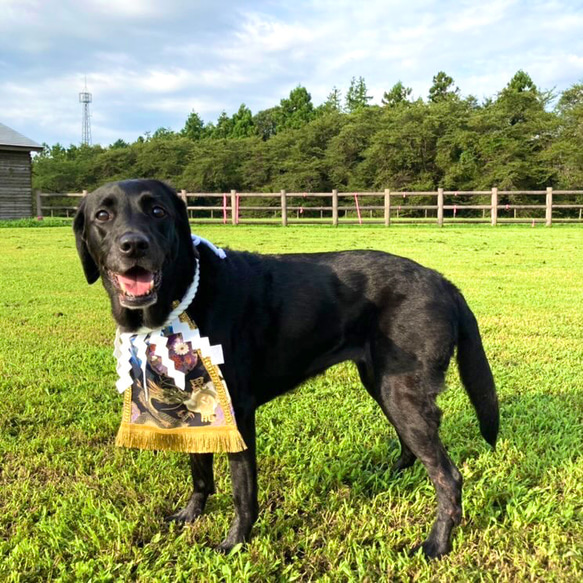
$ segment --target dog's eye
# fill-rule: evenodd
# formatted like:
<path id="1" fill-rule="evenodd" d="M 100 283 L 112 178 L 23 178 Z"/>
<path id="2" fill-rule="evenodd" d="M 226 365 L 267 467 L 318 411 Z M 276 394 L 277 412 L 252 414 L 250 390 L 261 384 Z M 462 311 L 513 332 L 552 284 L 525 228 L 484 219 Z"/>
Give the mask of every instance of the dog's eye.
<path id="1" fill-rule="evenodd" d="M 101 210 L 96 213 L 95 217 L 98 221 L 103 222 L 104 222 L 108 221 L 111 217 L 109 212 L 105 210 Z"/>
<path id="2" fill-rule="evenodd" d="M 166 212 L 162 207 L 158 206 L 154 206 L 151 211 L 152 215 L 156 218 L 161 218 L 165 217 L 167 213 Z"/>

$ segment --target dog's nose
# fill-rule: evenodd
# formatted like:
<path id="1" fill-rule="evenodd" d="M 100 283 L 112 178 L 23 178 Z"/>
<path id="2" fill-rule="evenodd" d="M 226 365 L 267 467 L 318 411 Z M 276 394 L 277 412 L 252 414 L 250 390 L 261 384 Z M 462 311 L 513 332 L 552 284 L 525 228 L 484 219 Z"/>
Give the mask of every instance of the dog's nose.
<path id="1" fill-rule="evenodd" d="M 126 233 L 119 238 L 119 250 L 125 255 L 129 257 L 141 257 L 146 253 L 150 245 L 148 238 L 144 235 L 139 233 Z"/>

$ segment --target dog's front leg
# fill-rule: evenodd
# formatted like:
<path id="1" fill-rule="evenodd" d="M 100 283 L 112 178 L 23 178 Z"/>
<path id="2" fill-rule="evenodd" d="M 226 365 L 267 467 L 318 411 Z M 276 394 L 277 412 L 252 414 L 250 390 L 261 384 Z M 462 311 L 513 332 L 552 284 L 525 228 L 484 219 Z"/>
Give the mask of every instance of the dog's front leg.
<path id="1" fill-rule="evenodd" d="M 216 549 L 222 552 L 228 552 L 238 544 L 246 542 L 249 538 L 252 527 L 258 515 L 256 454 L 255 441 L 255 411 L 241 415 L 236 413 L 237 425 L 247 447 L 245 451 L 228 454 L 233 488 L 233 494 L 235 510 L 235 517 L 231 525 L 227 536 Z"/>
<path id="2" fill-rule="evenodd" d="M 190 455 L 190 464 L 193 483 L 193 493 L 189 501 L 185 507 L 174 514 L 166 518 L 167 521 L 172 521 L 184 523 L 194 522 L 203 512 L 208 496 L 215 492 L 213 469 L 213 454 L 199 454 L 195 453 Z"/>

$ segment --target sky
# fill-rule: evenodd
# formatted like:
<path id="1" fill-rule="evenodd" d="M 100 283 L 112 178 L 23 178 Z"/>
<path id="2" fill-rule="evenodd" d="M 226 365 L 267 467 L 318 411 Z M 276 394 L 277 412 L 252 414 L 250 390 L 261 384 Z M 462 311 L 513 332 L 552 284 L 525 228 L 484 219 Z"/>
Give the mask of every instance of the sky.
<path id="1" fill-rule="evenodd" d="M 198 1 L 189 0 L 0 0 L 0 121 L 39 143 L 79 144 L 81 140 L 82 107 L 77 98 L 86 81 L 93 98 L 91 123 L 93 144 L 108 145 L 120 138 L 129 141 L 163 126 L 178 132 L 191 111 L 196 111 L 206 122 L 215 121 L 223 109 L 230 115 L 244 102 L 254 113 L 275 105 L 299 84 L 307 88 L 315 104 L 322 103 L 335 86 L 345 94 L 352 77 L 364 77 L 373 103 L 380 103 L 383 93 L 399 81 L 412 88 L 414 97 L 426 97 L 434 75 L 441 70 L 453 77 L 462 94 L 482 98 L 496 96 L 519 68 L 529 73 L 539 88 L 559 92 L 583 80 L 583 0 L 490 0 L 486 2 L 435 0 L 313 0 Z"/>

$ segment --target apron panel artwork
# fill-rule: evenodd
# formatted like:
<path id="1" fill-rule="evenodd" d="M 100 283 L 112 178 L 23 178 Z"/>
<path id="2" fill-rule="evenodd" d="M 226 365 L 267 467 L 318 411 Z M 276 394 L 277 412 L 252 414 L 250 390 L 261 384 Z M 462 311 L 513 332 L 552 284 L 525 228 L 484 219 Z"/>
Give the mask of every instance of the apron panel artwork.
<path id="1" fill-rule="evenodd" d="M 161 330 L 145 334 L 120 334 L 116 343 L 119 373 L 118 390 L 125 392 L 122 421 L 116 439 L 116 445 L 121 446 L 192 453 L 237 452 L 245 450 L 246 446 L 238 430 L 227 385 L 218 365 L 223 362 L 221 346 L 211 346 L 208 338 L 201 336 L 199 330 L 186 314 L 182 313 L 179 317 Z"/>

